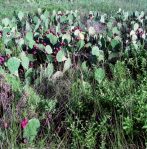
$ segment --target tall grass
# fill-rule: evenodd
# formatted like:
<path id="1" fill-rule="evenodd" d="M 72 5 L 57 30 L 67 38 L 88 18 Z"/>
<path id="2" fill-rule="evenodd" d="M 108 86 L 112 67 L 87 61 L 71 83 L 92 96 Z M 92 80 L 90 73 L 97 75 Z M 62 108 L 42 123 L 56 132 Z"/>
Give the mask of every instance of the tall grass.
<path id="1" fill-rule="evenodd" d="M 14 10 L 17 11 L 23 10 L 24 11 L 34 11 L 38 8 L 40 7 L 42 8 L 46 8 L 50 10 L 57 9 L 55 10 L 77 9 L 81 11 L 79 12 L 85 12 L 91 10 L 93 10 L 105 12 L 114 12 L 114 11 L 119 9 L 120 8 L 130 11 L 139 10 L 139 11 L 146 10 L 147 6 L 147 4 L 146 0 L 105 0 L 75 0 L 71 1 L 67 0 L 40 0 L 30 0 L 30 2 L 29 2 L 26 0 L 20 0 L 22 1 L 14 0 L 10 0 L 12 1 L 6 0 L 7 1 L 0 0 L 0 9 L 1 13 L 0 14 L 0 18 L 12 16 Z"/>

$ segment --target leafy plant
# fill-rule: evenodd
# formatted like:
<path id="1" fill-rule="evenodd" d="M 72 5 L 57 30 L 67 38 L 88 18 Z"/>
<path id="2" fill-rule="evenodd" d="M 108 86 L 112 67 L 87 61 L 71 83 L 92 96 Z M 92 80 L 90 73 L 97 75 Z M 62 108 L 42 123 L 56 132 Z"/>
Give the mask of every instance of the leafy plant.
<path id="1" fill-rule="evenodd" d="M 35 141 L 34 140 L 37 135 L 38 131 L 40 127 L 40 123 L 38 119 L 34 118 L 29 120 L 27 125 L 23 130 L 23 136 L 25 139 L 26 137 L 29 142 Z"/>

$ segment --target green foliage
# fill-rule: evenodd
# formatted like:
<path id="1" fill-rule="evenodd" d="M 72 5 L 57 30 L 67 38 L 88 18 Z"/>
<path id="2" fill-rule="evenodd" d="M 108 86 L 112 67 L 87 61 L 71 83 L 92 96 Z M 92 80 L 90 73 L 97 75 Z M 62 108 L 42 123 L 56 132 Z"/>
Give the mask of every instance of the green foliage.
<path id="1" fill-rule="evenodd" d="M 20 12 L 11 19 L 6 18 L 2 20 L 0 28 L 2 38 L 0 40 L 0 66 L 0 73 L 6 75 L 6 81 L 11 85 L 14 96 L 20 98 L 20 104 L 17 104 L 18 100 L 15 100 L 14 105 L 17 109 L 13 109 L 14 113 L 20 108 L 23 113 L 13 119 L 18 122 L 23 115 L 31 117 L 26 127 L 23 131 L 23 137 L 27 139 L 31 145 L 44 143 L 43 147 L 58 148 L 128 148 L 133 144 L 137 149 L 138 146 L 145 147 L 147 125 L 146 116 L 147 109 L 146 102 L 147 96 L 146 59 L 147 53 L 145 49 L 147 44 L 146 35 L 146 14 L 143 12 L 137 12 L 131 13 L 120 10 L 113 15 L 106 15 L 95 12 L 89 12 L 92 16 L 90 22 L 90 26 L 87 25 L 88 19 L 85 24 L 77 11 L 57 12 L 53 11 L 52 14 L 46 10 L 39 9 L 36 13 L 26 13 Z M 16 129 L 17 139 L 12 137 L 12 135 L 14 123 L 10 122 L 10 129 L 7 129 L 6 134 L 10 133 L 11 139 L 6 139 L 21 145 L 22 142 L 15 142 L 19 137 L 21 139 L 20 130 Z M 103 28 L 99 33 L 98 28 Z M 103 9 L 107 5 L 102 5 Z M 3 141 L 5 146 L 9 146 Z M 0 136 L 3 140 L 3 135 Z"/>
<path id="2" fill-rule="evenodd" d="M 23 137 L 28 139 L 29 142 L 35 141 L 34 140 L 37 135 L 38 131 L 38 130 L 40 127 L 40 123 L 38 119 L 34 118 L 32 120 L 31 118 L 28 122 L 27 126 L 24 128 L 23 133 Z"/>
<path id="3" fill-rule="evenodd" d="M 26 91 L 29 96 L 27 103 L 28 103 L 29 109 L 33 111 L 33 112 L 37 109 L 38 105 L 41 100 L 40 96 L 38 95 L 37 94 L 33 88 L 26 86 L 25 91 L 25 93 Z"/>
<path id="4" fill-rule="evenodd" d="M 7 66 L 8 68 L 11 73 L 12 74 L 16 74 L 14 75 L 18 76 L 18 69 L 20 65 L 20 60 L 18 58 L 14 57 L 10 58 L 7 62 Z"/>
<path id="5" fill-rule="evenodd" d="M 128 117 L 126 117 L 123 122 L 123 128 L 126 132 L 128 134 L 133 131 L 133 124 L 132 119 L 131 119 Z"/>
<path id="6" fill-rule="evenodd" d="M 52 54 L 52 50 L 51 46 L 47 45 L 45 49 L 45 50 L 48 54 Z"/>
<path id="7" fill-rule="evenodd" d="M 57 54 L 57 56 L 56 57 L 58 62 L 61 62 L 65 60 L 65 54 L 63 50 L 60 50 Z"/>
<path id="8" fill-rule="evenodd" d="M 27 70 L 29 69 L 29 61 L 30 63 L 29 59 L 23 51 L 20 55 L 21 61 L 22 66 Z"/>
<path id="9" fill-rule="evenodd" d="M 45 70 L 45 76 L 49 78 L 51 77 L 54 71 L 54 68 L 52 63 L 48 64 L 47 68 Z"/>
<path id="10" fill-rule="evenodd" d="M 101 68 L 97 68 L 99 69 L 95 69 L 94 76 L 96 81 L 97 80 L 100 84 L 102 82 L 105 77 L 105 71 Z"/>
<path id="11" fill-rule="evenodd" d="M 99 61 L 103 60 L 104 62 L 104 53 L 101 49 L 100 51 L 99 48 L 95 46 L 95 47 L 92 48 L 92 55 L 98 56 L 97 57 Z"/>
<path id="12" fill-rule="evenodd" d="M 68 58 L 65 62 L 63 70 L 64 73 L 66 71 L 71 67 L 72 63 L 70 58 Z"/>
<path id="13" fill-rule="evenodd" d="M 50 42 L 54 45 L 57 43 L 58 39 L 55 35 L 51 34 L 50 33 L 47 37 L 49 38 Z"/>

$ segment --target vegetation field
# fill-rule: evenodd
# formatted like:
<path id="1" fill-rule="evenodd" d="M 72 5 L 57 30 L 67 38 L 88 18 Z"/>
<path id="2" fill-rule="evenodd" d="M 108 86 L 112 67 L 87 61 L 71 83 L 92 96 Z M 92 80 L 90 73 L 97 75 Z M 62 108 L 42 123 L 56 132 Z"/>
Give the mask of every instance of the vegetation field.
<path id="1" fill-rule="evenodd" d="M 70 0 L 60 0 L 56 1 L 50 0 L 0 0 L 0 149 L 34 148 L 45 149 L 147 149 L 147 14 L 146 10 L 147 4 L 145 0 Z"/>

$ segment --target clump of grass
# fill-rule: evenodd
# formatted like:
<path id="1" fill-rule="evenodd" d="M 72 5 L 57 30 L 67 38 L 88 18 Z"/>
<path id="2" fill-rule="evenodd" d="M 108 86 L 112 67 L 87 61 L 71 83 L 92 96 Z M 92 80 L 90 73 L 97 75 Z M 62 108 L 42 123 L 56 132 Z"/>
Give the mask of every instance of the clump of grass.
<path id="1" fill-rule="evenodd" d="M 1 11 L 0 18 L 9 17 L 13 15 L 14 10 L 18 12 L 18 11 L 22 10 L 26 12 L 30 12 L 31 9 L 32 13 L 34 11 L 38 8 L 44 8 L 50 11 L 54 10 L 76 10 L 76 9 L 83 13 L 92 10 L 94 10 L 107 13 L 116 13 L 114 12 L 120 8 L 120 7 L 125 10 L 130 11 L 138 10 L 141 11 L 145 10 L 147 5 L 145 0 L 139 0 L 141 1 L 135 0 L 128 0 L 130 1 L 122 0 L 110 0 L 106 1 L 102 0 L 91 0 L 93 1 L 86 0 L 82 0 L 70 2 L 66 0 L 59 1 L 55 1 L 49 0 L 51 1 L 46 0 L 38 1 L 33 1 L 27 2 L 26 0 L 16 1 L 18 0 L 4 1 L 0 0 L 0 9 Z"/>

